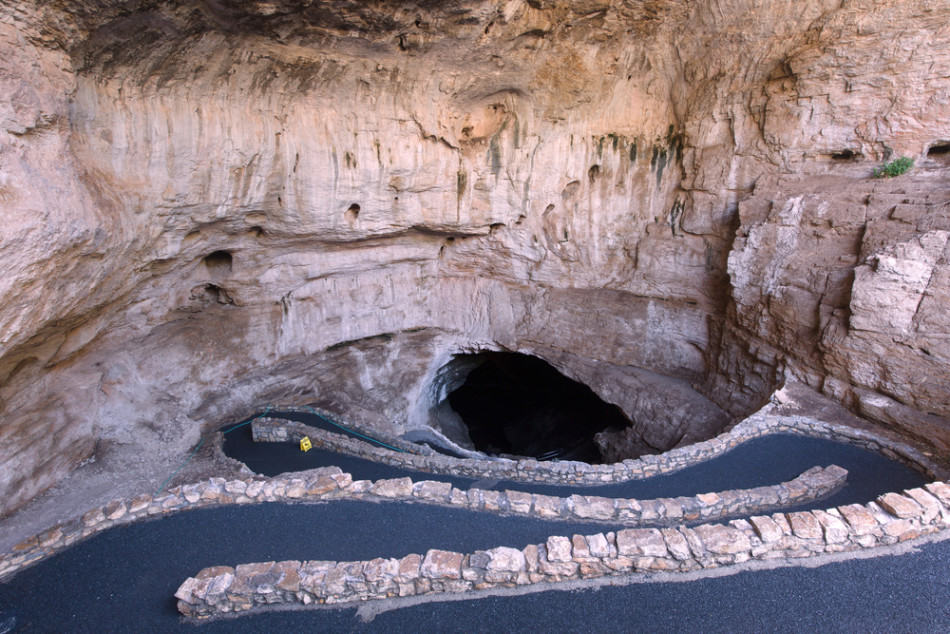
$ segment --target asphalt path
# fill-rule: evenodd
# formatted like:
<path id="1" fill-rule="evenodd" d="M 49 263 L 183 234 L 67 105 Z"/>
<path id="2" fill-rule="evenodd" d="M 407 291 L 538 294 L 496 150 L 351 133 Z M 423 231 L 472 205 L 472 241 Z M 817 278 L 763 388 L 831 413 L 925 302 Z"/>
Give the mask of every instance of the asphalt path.
<path id="1" fill-rule="evenodd" d="M 416 632 L 423 628 L 438 631 L 625 631 L 647 629 L 654 631 L 801 631 L 819 628 L 826 631 L 949 631 L 947 566 L 950 562 L 950 542 L 925 546 L 919 553 L 810 568 L 791 568 L 679 583 L 650 583 L 571 593 L 551 591 L 525 596 L 428 603 L 381 614 L 368 624 L 360 621 L 354 608 L 260 614 L 195 626 L 180 621 L 172 594 L 184 578 L 209 565 L 288 559 L 350 560 L 394 556 L 440 548 L 465 552 L 502 545 L 518 547 L 543 541 L 548 535 L 601 532 L 604 526 L 505 517 L 423 505 L 340 501 L 315 505 L 266 504 L 198 510 L 111 529 L 23 571 L 0 586 L 0 627 L 15 619 L 14 632 L 219 632 L 347 631 Z M 636 482 L 637 497 L 656 497 L 701 491 L 754 486 L 786 480 L 812 465 L 836 463 L 849 469 L 861 495 L 915 486 L 923 479 L 913 471 L 873 453 L 842 444 L 794 436 L 776 436 L 749 442 L 719 458 L 672 475 Z M 359 478 L 395 477 L 409 472 L 334 454 L 332 461 Z M 269 459 L 281 464 L 305 454 L 288 444 L 254 444 L 260 450 L 291 451 Z M 598 494 L 610 495 L 615 486 L 595 488 Z M 226 436 L 229 443 L 240 437 L 238 430 Z M 841 503 L 828 499 L 818 506 Z"/>
<path id="2" fill-rule="evenodd" d="M 207 566 L 276 560 L 359 560 L 426 552 L 430 548 L 466 551 L 503 545 L 518 547 L 544 541 L 549 534 L 598 533 L 603 527 L 498 516 L 454 509 L 387 503 L 341 501 L 315 505 L 266 504 L 203 509 L 110 529 L 15 575 L 8 583 L 0 584 L 0 623 L 6 614 L 16 617 L 19 631 L 58 632 L 157 632 L 191 628 L 180 624 L 173 594 L 183 580 Z M 229 623 L 228 631 L 262 631 L 253 618 Z"/>
<path id="3" fill-rule="evenodd" d="M 817 568 L 782 568 L 686 582 L 640 584 L 564 592 L 552 591 L 528 595 L 425 604 L 382 613 L 368 623 L 361 622 L 354 609 L 313 612 L 289 612 L 251 616 L 256 631 L 279 632 L 303 631 L 320 632 L 530 632 L 666 632 L 787 633 L 810 632 L 853 633 L 888 632 L 943 633 L 950 631 L 950 577 L 945 573 L 950 562 L 950 540 L 924 546 L 916 553 L 828 564 Z M 235 621 L 222 621 L 203 626 L 200 632 L 228 632 Z"/>
<path id="4" fill-rule="evenodd" d="M 383 613 L 364 624 L 352 608 L 250 615 L 196 626 L 179 620 L 172 594 L 185 577 L 208 565 L 287 559 L 357 559 L 425 551 L 429 547 L 460 549 L 539 542 L 549 533 L 593 532 L 592 527 L 559 524 L 553 532 L 550 524 L 433 508 L 348 502 L 321 505 L 265 505 L 202 510 L 112 529 L 18 574 L 11 582 L 0 585 L 0 622 L 16 619 L 15 632 L 290 632 L 294 631 L 443 632 L 545 631 L 555 632 L 666 631 L 723 631 L 950 632 L 950 542 L 926 545 L 916 553 L 831 564 L 817 568 L 787 568 L 679 583 L 651 583 L 573 592 L 550 591 L 526 596 L 429 603 Z"/>
<path id="5" fill-rule="evenodd" d="M 839 492 L 821 501 L 820 507 L 867 502 L 881 494 L 920 486 L 927 481 L 921 474 L 900 463 L 873 452 L 848 444 L 788 434 L 778 434 L 752 440 L 721 456 L 674 473 L 620 484 L 593 486 L 552 486 L 510 481 L 490 481 L 410 471 L 354 457 L 317 449 L 304 452 L 294 443 L 253 443 L 249 425 L 225 435 L 224 450 L 228 456 L 240 460 L 257 473 L 270 475 L 336 464 L 357 479 L 373 480 L 409 476 L 416 480 L 425 479 L 448 481 L 458 488 L 509 489 L 549 495 L 565 496 L 574 494 L 645 499 L 694 495 L 698 493 L 757 487 L 792 480 L 810 467 L 837 464 L 849 471 L 848 482 Z"/>
<path id="6" fill-rule="evenodd" d="M 830 564 L 817 568 L 788 568 L 751 572 L 690 582 L 652 583 L 569 592 L 549 592 L 531 595 L 422 605 L 380 614 L 369 624 L 346 622 L 344 614 L 325 631 L 409 632 L 420 627 L 439 632 L 786 632 L 950 632 L 950 541 L 923 546 L 918 553 Z M 275 614 L 259 621 L 261 628 L 271 631 L 291 631 L 290 614 Z M 323 627 L 316 617 L 306 627 Z"/>

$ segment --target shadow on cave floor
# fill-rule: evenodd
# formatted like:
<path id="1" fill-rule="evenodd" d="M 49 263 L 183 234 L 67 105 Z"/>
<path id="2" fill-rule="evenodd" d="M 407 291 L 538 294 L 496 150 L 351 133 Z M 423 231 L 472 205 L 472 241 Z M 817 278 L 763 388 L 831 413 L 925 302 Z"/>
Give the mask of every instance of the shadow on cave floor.
<path id="1" fill-rule="evenodd" d="M 542 359 L 519 353 L 503 352 L 480 352 L 472 355 L 458 355 L 453 362 L 474 365 L 462 384 L 448 395 L 448 402 L 465 424 L 475 449 L 491 455 L 525 456 L 543 460 L 554 458 L 576 460 L 594 464 L 603 462 L 593 437 L 596 433 L 609 429 L 621 429 L 630 425 L 630 421 L 617 406 L 604 402 L 587 386 L 565 376 Z"/>
<path id="2" fill-rule="evenodd" d="M 868 450 L 838 442 L 786 434 L 778 434 L 752 440 L 721 456 L 671 474 L 617 484 L 594 486 L 547 485 L 508 481 L 487 481 L 408 470 L 315 448 L 303 453 L 295 443 L 254 443 L 249 425 L 224 436 L 224 452 L 230 457 L 241 461 L 257 473 L 268 476 L 332 465 L 338 466 L 356 479 L 378 479 L 402 477 L 446 481 L 461 489 L 469 489 L 477 481 L 477 488 L 500 490 L 508 489 L 548 495 L 565 496 L 573 494 L 646 499 L 695 495 L 701 493 L 770 485 L 793 479 L 812 466 L 836 464 L 850 471 L 846 486 L 828 498 L 792 509 L 817 508 L 870 501 L 883 493 L 921 486 L 928 481 L 924 476 L 903 464 Z"/>

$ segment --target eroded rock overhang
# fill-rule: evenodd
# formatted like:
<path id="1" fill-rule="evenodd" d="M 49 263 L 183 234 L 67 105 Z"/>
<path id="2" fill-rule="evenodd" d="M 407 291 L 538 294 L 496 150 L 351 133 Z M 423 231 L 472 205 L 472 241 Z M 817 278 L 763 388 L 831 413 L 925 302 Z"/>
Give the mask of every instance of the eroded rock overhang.
<path id="1" fill-rule="evenodd" d="M 438 5 L 168 2 L 145 6 L 93 1 L 0 9 L 1 83 L 0 199 L 6 218 L 0 253 L 7 274 L 0 287 L 0 442 L 10 459 L 0 478 L 5 510 L 15 508 L 92 455 L 101 461 L 142 454 L 161 471 L 195 443 L 202 430 L 280 399 L 318 403 L 364 424 L 397 433 L 424 424 L 439 373 L 456 353 L 505 349 L 539 356 L 632 416 L 651 378 L 695 387 L 731 415 L 751 411 L 787 373 L 945 453 L 948 449 L 948 318 L 939 308 L 950 289 L 947 260 L 946 130 L 950 10 L 945 3 L 811 2 L 789 5 L 743 0 L 712 9 L 679 2 L 451 2 Z M 892 154 L 917 157 L 915 171 L 894 183 L 867 179 L 876 162 Z M 641 437 L 658 429 L 643 416 Z"/>

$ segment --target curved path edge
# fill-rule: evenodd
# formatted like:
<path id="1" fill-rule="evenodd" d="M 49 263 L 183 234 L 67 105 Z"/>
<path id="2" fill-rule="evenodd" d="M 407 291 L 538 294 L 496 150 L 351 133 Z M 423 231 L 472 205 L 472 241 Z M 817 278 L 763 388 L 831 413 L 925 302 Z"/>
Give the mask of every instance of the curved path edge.
<path id="1" fill-rule="evenodd" d="M 787 433 L 843 442 L 874 451 L 901 462 L 935 480 L 950 480 L 950 471 L 917 449 L 894 438 L 842 424 L 833 423 L 806 416 L 775 414 L 775 404 L 770 403 L 712 439 L 672 449 L 661 454 L 643 456 L 611 464 L 590 464 L 573 461 L 542 462 L 532 459 L 502 459 L 484 460 L 452 457 L 439 454 L 422 454 L 394 451 L 334 432 L 279 417 L 279 412 L 314 413 L 332 419 L 331 413 L 312 407 L 274 407 L 277 413 L 255 419 L 252 425 L 254 439 L 261 442 L 297 441 L 307 435 L 315 446 L 393 466 L 419 471 L 471 478 L 571 485 L 591 485 L 627 482 L 675 472 L 722 455 L 746 442 L 772 434 Z"/>
<path id="2" fill-rule="evenodd" d="M 233 479 L 215 478 L 175 487 L 158 496 L 142 494 L 127 500 L 118 499 L 45 531 L 18 544 L 0 558 L 0 580 L 61 550 L 114 526 L 152 517 L 213 506 L 270 502 L 309 503 L 337 500 L 399 501 L 447 506 L 471 510 L 567 521 L 608 522 L 615 525 L 638 525 L 659 526 L 689 521 L 751 514 L 786 505 L 812 501 L 826 497 L 844 485 L 848 471 L 835 465 L 825 467 L 813 467 L 792 480 L 774 485 L 652 500 L 575 495 L 559 497 L 515 491 L 463 490 L 441 481 L 414 481 L 408 477 L 373 481 L 357 480 L 337 467 L 327 467 L 264 478 Z"/>
<path id="3" fill-rule="evenodd" d="M 833 553 L 868 552 L 946 532 L 950 525 L 950 483 L 936 482 L 900 493 L 887 493 L 864 505 L 854 504 L 829 509 L 755 516 L 722 524 L 703 524 L 695 527 L 635 528 L 588 535 L 551 536 L 542 544 L 530 544 L 521 549 L 502 547 L 465 553 L 432 549 L 423 554 L 411 554 L 404 557 L 343 562 L 325 561 L 281 561 L 206 568 L 184 581 L 175 594 L 181 614 L 198 619 L 231 614 L 247 614 L 289 605 L 314 607 L 402 597 L 465 593 L 472 591 L 567 583 L 588 579 L 637 574 L 684 573 L 737 566 L 752 561 L 805 560 Z"/>
<path id="4" fill-rule="evenodd" d="M 842 441 L 870 449 L 899 460 L 937 480 L 950 479 L 937 463 L 910 446 L 865 430 L 827 422 L 804 416 L 781 416 L 773 413 L 774 405 L 770 403 L 757 412 L 711 440 L 675 449 L 665 453 L 609 465 L 591 465 L 575 462 L 542 463 L 532 460 L 513 461 L 509 460 L 489 461 L 399 453 L 334 433 L 306 426 L 314 434 L 315 443 L 340 452 L 418 470 L 479 478 L 546 482 L 603 483 L 628 481 L 676 471 L 723 454 L 744 442 L 773 433 L 790 433 Z M 197 507 L 254 500 L 240 491 L 264 486 L 260 478 L 227 481 L 222 478 L 211 478 L 207 489 L 198 490 L 202 483 L 175 487 L 165 495 L 140 494 L 129 499 L 114 500 L 77 518 L 71 518 L 22 541 L 0 556 L 0 580 L 77 542 L 114 525 Z M 517 513 L 521 504 L 515 491 L 515 504 L 503 509 L 502 492 L 484 491 L 467 508 Z M 667 505 L 661 500 L 655 509 L 658 516 L 676 515 L 676 505 Z M 284 407 L 283 411 L 313 412 L 313 408 Z M 310 471 L 276 477 L 273 481 L 302 476 Z M 586 517 L 582 512 L 569 517 L 596 521 L 597 517 Z M 726 512 L 724 516 L 739 515 L 740 510 Z M 281 489 L 273 483 L 270 495 Z M 336 478 L 350 477 L 337 470 Z M 646 517 L 650 518 L 652 508 L 647 504 Z M 700 515 L 700 519 L 713 519 L 718 516 Z M 583 503 L 586 496 L 571 496 Z M 618 518 L 603 520 L 621 524 Z"/>

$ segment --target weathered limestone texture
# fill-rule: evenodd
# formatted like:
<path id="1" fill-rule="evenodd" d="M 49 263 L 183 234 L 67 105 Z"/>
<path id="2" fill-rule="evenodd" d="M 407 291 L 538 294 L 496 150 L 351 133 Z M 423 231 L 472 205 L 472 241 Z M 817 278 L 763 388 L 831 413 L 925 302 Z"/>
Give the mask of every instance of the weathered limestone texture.
<path id="1" fill-rule="evenodd" d="M 857 186 L 847 178 L 786 176 L 763 178 L 739 208 L 740 229 L 728 261 L 737 311 L 737 326 L 753 341 L 760 341 L 785 359 L 791 374 L 854 407 L 860 414 L 901 428 L 907 433 L 927 440 L 945 456 L 950 447 L 950 426 L 946 425 L 950 376 L 948 289 L 945 285 L 950 276 L 950 191 L 946 186 L 946 174 L 919 171 L 895 180 Z"/>
<path id="2" fill-rule="evenodd" d="M 453 354 L 507 349 L 539 356 L 618 407 L 633 421 L 630 429 L 601 441 L 631 457 L 646 447 L 658 452 L 714 436 L 731 420 L 755 410 L 785 377 L 795 377 L 946 459 L 950 450 L 950 360 L 947 163 L 942 152 L 950 143 L 950 1 L 658 0 L 490 0 L 405 3 L 275 0 L 264 2 L 54 0 L 0 5 L 0 214 L 0 514 L 9 514 L 86 461 L 159 484 L 206 431 L 276 402 L 314 403 L 391 436 L 435 425 Z M 887 181 L 869 178 L 878 161 L 901 154 L 918 160 L 910 174 Z"/>

